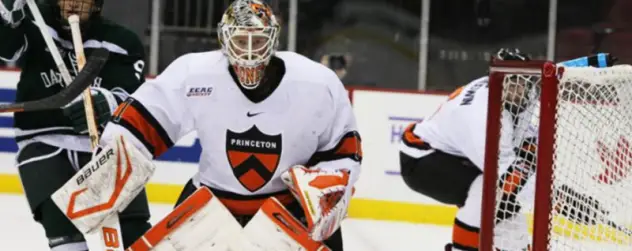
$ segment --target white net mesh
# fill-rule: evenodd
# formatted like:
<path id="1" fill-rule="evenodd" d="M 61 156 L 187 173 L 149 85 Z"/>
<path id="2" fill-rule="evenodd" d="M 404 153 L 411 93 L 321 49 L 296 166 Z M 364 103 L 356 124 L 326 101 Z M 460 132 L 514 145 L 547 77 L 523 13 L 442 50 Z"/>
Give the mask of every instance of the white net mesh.
<path id="1" fill-rule="evenodd" d="M 632 140 L 632 65 L 606 68 L 565 68 L 564 73 L 558 84 L 558 101 L 555 126 L 552 187 L 553 195 L 535 195 L 535 179 L 537 139 L 539 124 L 541 86 L 539 76 L 515 75 L 505 74 L 503 85 L 503 106 L 501 135 L 510 135 L 519 160 L 503 167 L 502 160 L 499 169 L 500 181 L 496 195 L 497 209 L 494 233 L 494 246 L 502 250 L 524 250 L 532 240 L 533 212 L 534 200 L 553 200 L 553 209 L 550 215 L 551 233 L 535 233 L 548 235 L 550 250 L 632 250 L 632 215 L 632 151 L 629 140 Z"/>

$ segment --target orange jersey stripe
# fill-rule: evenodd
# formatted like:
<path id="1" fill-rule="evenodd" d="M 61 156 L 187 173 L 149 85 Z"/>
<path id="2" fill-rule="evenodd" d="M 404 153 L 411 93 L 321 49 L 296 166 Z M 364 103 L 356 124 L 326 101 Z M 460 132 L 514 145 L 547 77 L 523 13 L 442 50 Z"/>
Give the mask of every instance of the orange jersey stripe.
<path id="1" fill-rule="evenodd" d="M 362 155 L 362 152 L 361 141 L 358 135 L 356 134 L 352 134 L 350 135 L 346 135 L 341 141 L 335 151 L 335 154 L 340 155 L 356 155 L 360 157 L 361 159 Z"/>
<path id="2" fill-rule="evenodd" d="M 357 131 L 352 131 L 347 133 L 342 137 L 338 143 L 333 149 L 324 151 L 316 152 L 309 160 L 305 165 L 308 166 L 314 166 L 320 162 L 338 160 L 338 159 L 349 158 L 354 160 L 358 162 L 362 161 L 363 154 L 360 135 Z"/>
<path id="3" fill-rule="evenodd" d="M 151 123 L 132 105 L 126 106 L 121 105 L 117 109 L 114 116 L 118 116 L 122 120 L 126 122 L 135 129 L 143 136 L 145 141 L 153 147 L 153 151 L 154 156 L 158 156 L 167 151 L 169 147 L 168 145 L 159 134 L 157 129 L 153 127 Z M 124 109 L 121 107 L 125 107 Z"/>
<path id="4" fill-rule="evenodd" d="M 517 170 L 513 170 L 513 172 L 509 173 L 507 173 L 507 175 L 503 181 L 502 186 L 502 190 L 507 194 L 514 194 L 516 193 L 519 186 L 523 186 L 521 180 L 524 178 L 521 172 Z"/>
<path id="5" fill-rule="evenodd" d="M 471 248 L 478 249 L 479 245 L 479 231 L 473 227 L 468 226 L 456 219 L 453 228 L 453 234 L 452 238 L 453 240 L 453 244 L 458 247 Z"/>
<path id="6" fill-rule="evenodd" d="M 413 133 L 413 131 L 416 125 L 416 123 L 411 123 L 411 124 L 407 126 L 403 134 L 402 138 L 404 142 L 408 145 L 416 146 L 421 147 L 425 147 L 426 143 Z"/>

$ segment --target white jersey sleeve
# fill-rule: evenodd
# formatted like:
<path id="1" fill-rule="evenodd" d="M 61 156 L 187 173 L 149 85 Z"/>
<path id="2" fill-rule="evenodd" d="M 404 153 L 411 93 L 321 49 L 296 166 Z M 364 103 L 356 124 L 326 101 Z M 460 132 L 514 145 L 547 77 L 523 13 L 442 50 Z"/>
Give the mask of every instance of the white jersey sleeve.
<path id="1" fill-rule="evenodd" d="M 468 125 L 462 126 L 462 130 L 457 131 L 457 137 L 461 139 L 461 145 L 457 147 L 464 156 L 482 170 L 484 169 L 485 150 L 488 150 L 486 146 L 487 135 L 486 131 L 488 118 L 487 117 L 487 105 L 476 108 L 471 113 L 463 113 L 464 117 L 461 125 Z M 499 123 L 501 123 L 501 129 L 499 138 L 499 151 L 498 155 L 499 167 L 499 172 L 503 173 L 516 158 L 513 141 L 514 130 L 511 113 L 503 109 Z M 487 99 L 487 95 L 483 98 Z M 488 104 L 485 99 L 485 104 Z"/>
<path id="2" fill-rule="evenodd" d="M 333 83 L 329 85 L 330 87 L 330 101 L 323 104 L 329 104 L 328 108 L 324 110 L 326 114 L 322 115 L 328 117 L 328 124 L 319 137 L 319 145 L 317 151 L 308 162 L 306 166 L 313 166 L 325 169 L 345 169 L 350 171 L 350 184 L 354 184 L 359 177 L 360 171 L 360 165 L 362 158 L 361 140 L 357 128 L 355 116 L 347 92 L 338 78 L 332 73 L 330 78 Z"/>
<path id="3" fill-rule="evenodd" d="M 429 153 L 430 148 L 450 154 L 467 158 L 483 172 L 487 137 L 486 131 L 488 118 L 487 114 L 489 93 L 487 76 L 473 81 L 452 93 L 449 97 L 433 115 L 420 123 L 413 124 L 406 129 L 403 136 L 402 152 L 412 157 L 418 158 Z M 512 141 L 514 131 L 511 116 L 508 111 L 503 111 L 501 118 L 501 132 L 499 146 L 499 159 L 500 171 L 504 171 L 516 158 Z"/>
<path id="4" fill-rule="evenodd" d="M 123 103 L 119 105 L 112 118 L 104 130 L 101 140 L 102 144 L 106 144 L 116 135 L 123 135 L 131 138 L 131 142 L 147 154 L 157 158 L 171 147 L 181 138 L 193 130 L 193 119 L 187 111 L 186 102 L 184 102 L 184 88 L 190 61 L 190 57 L 186 55 L 177 59 L 169 65 L 165 71 L 154 79 L 148 81 L 144 84 Z"/>

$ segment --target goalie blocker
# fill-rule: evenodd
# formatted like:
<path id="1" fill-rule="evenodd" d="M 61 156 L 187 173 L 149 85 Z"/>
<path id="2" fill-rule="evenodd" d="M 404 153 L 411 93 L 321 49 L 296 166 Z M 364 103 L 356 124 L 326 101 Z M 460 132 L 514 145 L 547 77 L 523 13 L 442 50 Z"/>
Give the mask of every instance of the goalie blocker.
<path id="1" fill-rule="evenodd" d="M 93 233 L 113 217 L 116 218 L 118 213 L 122 212 L 142 190 L 155 170 L 153 163 L 139 150 L 126 141 L 122 136 L 120 136 L 107 145 L 86 165 L 50 197 L 54 202 L 82 234 L 89 234 Z M 112 248 L 121 248 L 121 236 L 119 231 L 103 229 L 103 249 L 108 250 Z"/>

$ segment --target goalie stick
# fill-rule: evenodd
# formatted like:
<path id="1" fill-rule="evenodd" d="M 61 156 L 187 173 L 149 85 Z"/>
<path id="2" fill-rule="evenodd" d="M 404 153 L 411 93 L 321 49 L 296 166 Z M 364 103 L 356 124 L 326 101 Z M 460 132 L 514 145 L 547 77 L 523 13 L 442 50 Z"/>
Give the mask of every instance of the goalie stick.
<path id="1" fill-rule="evenodd" d="M 96 231 L 92 233 L 83 233 L 90 250 L 98 250 L 105 249 L 108 251 L 124 251 L 123 246 L 115 240 L 122 240 L 121 229 L 119 218 L 117 214 L 113 214 L 105 220 L 100 227 L 100 231 Z M 84 111 L 86 115 L 86 121 L 92 150 L 94 151 L 97 147 L 99 142 L 99 134 L 93 108 L 93 103 L 90 88 L 84 88 L 83 95 Z M 80 17 L 75 14 L 68 17 L 68 23 L 70 24 L 71 34 L 77 62 L 78 71 L 81 72 L 85 66 L 86 62 L 82 36 L 80 28 Z"/>
<path id="2" fill-rule="evenodd" d="M 71 84 L 56 94 L 42 99 L 17 103 L 5 104 L 0 104 L 0 113 L 15 112 L 25 112 L 58 109 L 69 103 L 83 92 L 88 87 L 92 84 L 95 78 L 96 78 L 109 57 L 109 52 L 105 49 L 101 48 L 92 52 L 85 66 L 71 83 Z"/>
<path id="3" fill-rule="evenodd" d="M 84 68 L 86 61 L 84 49 L 83 45 L 83 41 L 80 29 L 80 18 L 78 15 L 74 14 L 67 19 L 70 25 L 73 43 L 77 60 L 77 64 L 79 72 Z M 83 93 L 84 107 L 86 119 L 92 150 L 93 150 L 97 147 L 99 139 L 98 131 L 93 108 L 93 103 L 90 89 L 86 88 Z"/>

